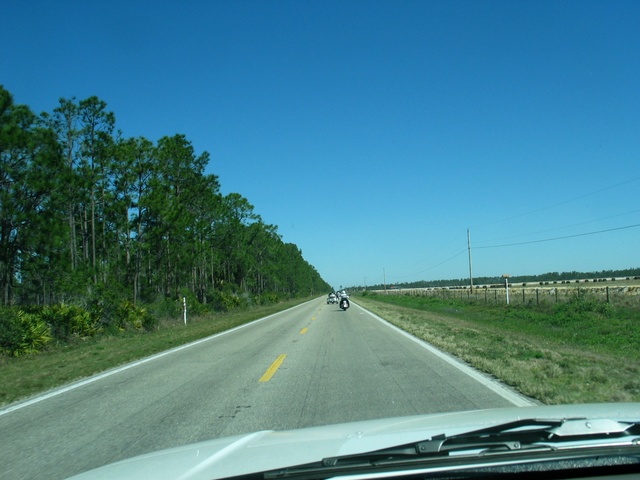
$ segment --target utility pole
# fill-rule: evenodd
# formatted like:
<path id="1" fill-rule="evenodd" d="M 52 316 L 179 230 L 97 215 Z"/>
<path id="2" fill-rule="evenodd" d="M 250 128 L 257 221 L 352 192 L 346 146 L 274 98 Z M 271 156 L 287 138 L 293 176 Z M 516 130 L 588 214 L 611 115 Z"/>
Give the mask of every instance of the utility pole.
<path id="1" fill-rule="evenodd" d="M 471 230 L 467 229 L 468 252 L 469 268 L 470 290 L 471 294 L 473 293 L 473 284 L 472 265 L 471 245 L 470 242 L 470 231 Z"/>

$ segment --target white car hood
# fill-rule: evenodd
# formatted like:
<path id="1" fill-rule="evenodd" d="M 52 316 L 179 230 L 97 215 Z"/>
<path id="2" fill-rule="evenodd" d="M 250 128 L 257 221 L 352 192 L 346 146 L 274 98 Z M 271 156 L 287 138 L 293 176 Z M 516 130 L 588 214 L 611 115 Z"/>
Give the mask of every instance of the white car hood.
<path id="1" fill-rule="evenodd" d="M 618 420 L 640 420 L 640 403 L 623 404 L 595 404 L 551 406 L 520 407 L 427 415 L 366 421 L 285 431 L 262 431 L 244 435 L 216 439 L 144 455 L 112 464 L 72 477 L 74 480 L 151 478 L 158 479 L 210 480 L 270 470 L 319 461 L 324 458 L 362 453 L 402 444 L 421 441 L 440 434 L 454 435 L 522 419 L 608 418 Z"/>

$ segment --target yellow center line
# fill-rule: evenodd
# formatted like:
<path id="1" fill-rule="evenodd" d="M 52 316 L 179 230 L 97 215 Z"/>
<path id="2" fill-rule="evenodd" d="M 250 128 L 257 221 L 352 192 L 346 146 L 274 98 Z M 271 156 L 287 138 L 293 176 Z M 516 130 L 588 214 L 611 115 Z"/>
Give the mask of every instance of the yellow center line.
<path id="1" fill-rule="evenodd" d="M 307 327 L 306 327 L 304 328 L 300 331 L 301 336 L 302 335 L 304 334 L 307 333 L 308 329 Z"/>
<path id="2" fill-rule="evenodd" d="M 271 365 L 266 371 L 263 376 L 259 380 L 259 382 L 268 382 L 271 378 L 276 372 L 283 362 L 287 355 L 282 353 Z"/>
<path id="3" fill-rule="evenodd" d="M 311 319 L 312 321 L 316 320 L 316 317 L 312 317 Z"/>

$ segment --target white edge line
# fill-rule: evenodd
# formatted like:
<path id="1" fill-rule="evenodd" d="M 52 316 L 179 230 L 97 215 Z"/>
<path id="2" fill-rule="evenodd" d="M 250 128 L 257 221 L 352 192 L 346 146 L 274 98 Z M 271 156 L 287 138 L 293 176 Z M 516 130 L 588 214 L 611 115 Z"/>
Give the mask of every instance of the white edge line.
<path id="1" fill-rule="evenodd" d="M 0 416 L 4 415 L 23 408 L 40 402 L 67 392 L 95 382 L 110 376 L 140 365 L 194 346 L 266 320 L 274 316 L 295 309 L 315 300 L 310 300 L 285 310 L 255 320 L 195 341 L 164 351 L 107 371 L 91 376 L 87 378 L 53 390 L 48 393 L 18 403 L 0 410 Z"/>
<path id="2" fill-rule="evenodd" d="M 444 360 L 461 371 L 479 382 L 516 406 L 522 407 L 539 405 L 534 402 L 492 379 L 475 369 L 457 359 L 449 354 L 438 349 L 425 341 L 414 336 L 396 326 L 379 316 L 354 302 L 353 304 L 390 328 L 410 339 L 440 358 Z"/>

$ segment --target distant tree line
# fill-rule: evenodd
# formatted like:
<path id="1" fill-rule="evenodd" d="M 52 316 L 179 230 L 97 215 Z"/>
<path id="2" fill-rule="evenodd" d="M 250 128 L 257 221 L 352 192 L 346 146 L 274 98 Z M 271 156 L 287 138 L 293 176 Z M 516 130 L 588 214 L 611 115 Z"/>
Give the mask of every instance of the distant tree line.
<path id="1" fill-rule="evenodd" d="M 264 223 L 247 199 L 237 193 L 221 194 L 218 176 L 204 173 L 210 158 L 208 153 L 196 154 L 192 145 L 184 135 L 165 136 L 154 142 L 142 137 L 128 138 L 116 129 L 115 117 L 105 102 L 94 96 L 81 100 L 62 98 L 52 112 L 35 115 L 28 106 L 15 104 L 10 93 L 0 85 L 0 305 L 45 305 L 82 302 L 95 297 L 126 299 L 134 304 L 155 301 L 160 297 L 176 299 L 187 292 L 201 304 L 220 302 L 220 292 L 257 296 L 296 296 L 328 291 L 330 287 L 304 258 L 296 244 L 284 243 L 275 226 Z"/>
<path id="2" fill-rule="evenodd" d="M 591 272 L 579 272 L 575 271 L 565 272 L 549 272 L 537 275 L 516 275 L 509 277 L 509 283 L 550 282 L 554 281 L 559 282 L 580 279 L 609 279 L 617 277 L 636 277 L 640 276 L 640 268 L 631 268 L 619 270 L 606 270 Z M 469 278 L 459 278 L 457 279 L 420 281 L 389 284 L 385 288 L 424 288 L 462 286 L 469 286 Z M 494 277 L 474 277 L 473 280 L 474 285 L 478 285 L 497 284 L 504 283 L 504 279 L 499 276 Z M 372 290 L 385 289 L 384 284 L 368 286 L 367 288 Z M 357 289 L 362 287 L 351 287 L 351 289 Z"/>

